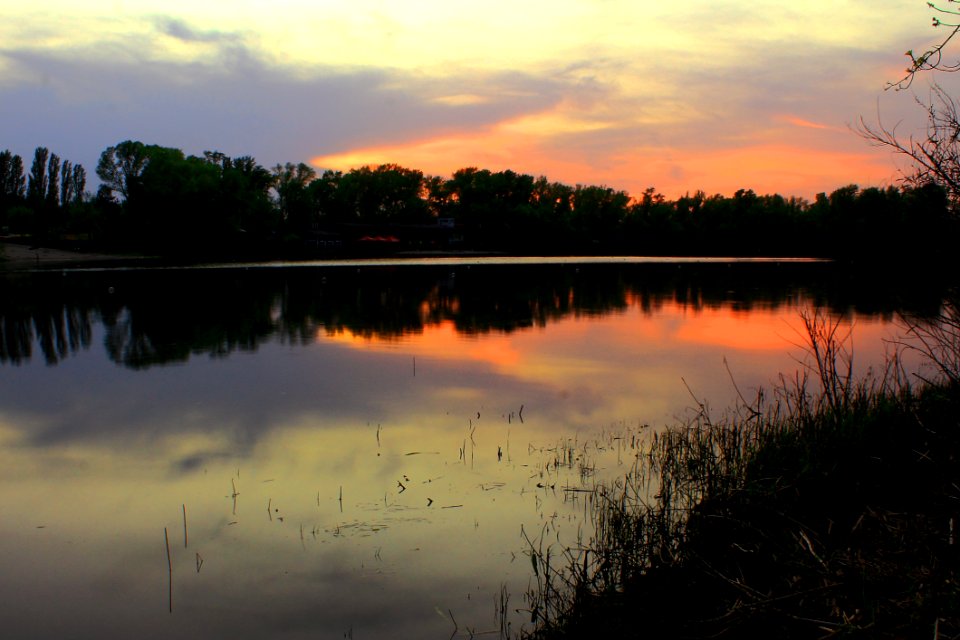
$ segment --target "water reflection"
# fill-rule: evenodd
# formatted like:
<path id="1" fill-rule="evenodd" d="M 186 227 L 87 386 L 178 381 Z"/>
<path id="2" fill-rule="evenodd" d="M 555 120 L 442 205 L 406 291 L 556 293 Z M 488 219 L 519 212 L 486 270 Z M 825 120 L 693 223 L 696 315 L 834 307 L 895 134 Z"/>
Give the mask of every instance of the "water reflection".
<path id="1" fill-rule="evenodd" d="M 731 375 L 745 392 L 770 382 L 778 372 L 795 366 L 799 310 L 823 306 L 853 322 L 860 363 L 879 364 L 897 311 L 920 313 L 937 308 L 939 292 L 889 286 L 877 297 L 827 265 L 711 265 L 489 266 L 485 267 L 273 269 L 32 274 L 0 280 L 0 496 L 6 512 L 0 523 L 0 617 L 13 637 L 344 637 L 447 638 L 496 629 L 494 598 L 508 585 L 514 629 L 530 617 L 519 612 L 530 569 L 520 531 L 568 543 L 582 533 L 585 494 L 569 491 L 621 470 L 636 454 L 629 437 L 680 415 L 696 396 L 722 407 L 734 397 Z M 168 613 L 164 527 L 172 541 L 174 614 Z M 189 544 L 184 544 L 183 510 L 188 518 Z"/>
<path id="2" fill-rule="evenodd" d="M 342 331 L 377 339 L 399 338 L 448 321 L 462 334 L 481 334 L 539 327 L 568 316 L 611 313 L 634 306 L 649 315 L 670 303 L 694 311 L 724 307 L 737 311 L 794 305 L 799 296 L 838 315 L 852 313 L 889 318 L 896 310 L 929 315 L 937 310 L 944 290 L 914 282 L 876 284 L 876 278 L 859 279 L 833 265 L 811 263 L 709 263 L 705 264 L 575 265 L 494 265 L 482 267 L 451 264 L 440 267 L 403 268 L 394 265 L 275 269 L 161 270 L 35 274 L 0 279 L 0 363 L 21 364 L 39 352 L 49 365 L 91 345 L 92 325 L 100 321 L 107 330 L 104 345 L 112 361 L 134 369 L 187 361 L 191 355 L 223 356 L 236 351 L 255 351 L 264 341 L 276 337 L 285 343 L 310 344 L 321 331 L 331 335 Z"/>

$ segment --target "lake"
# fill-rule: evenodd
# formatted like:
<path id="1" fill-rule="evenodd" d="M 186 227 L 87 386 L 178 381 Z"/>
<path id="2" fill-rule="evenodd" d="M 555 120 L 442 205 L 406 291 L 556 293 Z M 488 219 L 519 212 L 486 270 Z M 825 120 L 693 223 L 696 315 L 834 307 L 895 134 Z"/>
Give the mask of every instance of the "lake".
<path id="1" fill-rule="evenodd" d="M 651 430 L 690 419 L 702 402 L 718 415 L 738 401 L 795 375 L 805 360 L 802 313 L 824 312 L 849 331 L 857 371 L 880 370 L 903 329 L 898 316 L 936 313 L 943 292 L 909 282 L 899 285 L 858 276 L 831 264 L 806 261 L 650 261 L 620 259 L 463 259 L 40 272 L 0 275 L 0 618 L 9 637 L 258 638 L 463 638 L 531 626 L 524 595 L 533 583 L 529 543 L 562 547 L 589 536 L 589 489 L 629 468 Z"/>

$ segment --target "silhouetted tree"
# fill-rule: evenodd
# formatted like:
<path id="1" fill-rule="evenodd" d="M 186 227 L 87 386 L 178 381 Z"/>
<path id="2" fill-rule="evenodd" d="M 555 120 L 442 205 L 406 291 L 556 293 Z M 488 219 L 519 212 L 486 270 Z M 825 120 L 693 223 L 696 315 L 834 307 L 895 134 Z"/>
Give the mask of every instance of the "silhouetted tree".
<path id="1" fill-rule="evenodd" d="M 19 155 L 14 154 L 7 149 L 0 153 L 0 226 L 6 226 L 10 223 L 9 214 L 15 207 L 22 207 L 25 194 L 25 179 L 22 160 Z"/>
<path id="2" fill-rule="evenodd" d="M 73 168 L 71 179 L 72 186 L 71 190 L 73 197 L 73 203 L 79 204 L 84 200 L 86 185 L 86 169 L 81 165 L 77 164 Z"/>
<path id="3" fill-rule="evenodd" d="M 46 208 L 49 210 L 56 208 L 59 204 L 60 192 L 59 186 L 61 166 L 61 158 L 56 154 L 52 152 L 49 156 L 47 171 L 47 187 L 45 197 Z"/>
<path id="4" fill-rule="evenodd" d="M 889 236 L 918 245 L 926 235 L 942 241 L 955 236 L 951 226 L 943 224 L 948 180 L 917 179 L 898 188 L 862 189 L 852 185 L 818 196 L 814 202 L 740 189 L 730 197 L 698 191 L 670 201 L 650 187 L 635 201 L 627 192 L 605 186 L 569 185 L 508 170 L 495 172 L 470 166 L 455 172 L 448 179 L 392 164 L 356 168 L 347 172 L 326 171 L 321 175 L 304 163 L 276 165 L 270 172 L 248 156 L 233 158 L 219 151 L 206 151 L 197 158 L 177 149 L 128 140 L 103 150 L 96 171 L 102 182 L 94 199 L 83 200 L 87 177 L 83 168 L 37 147 L 26 191 L 21 160 L 8 151 L 0 154 L 0 209 L 3 225 L 41 235 L 85 234 L 115 248 L 142 249 L 169 255 L 238 257 L 255 253 L 297 255 L 332 238 L 349 246 L 351 238 L 386 233 L 400 237 L 406 247 L 446 246 L 452 237 L 462 247 L 517 253 L 609 253 L 711 255 L 772 255 L 883 256 L 882 246 Z M 440 217 L 455 219 L 455 232 L 429 224 Z"/>
<path id="5" fill-rule="evenodd" d="M 74 184 L 72 180 L 73 164 L 68 160 L 63 160 L 61 168 L 59 201 L 59 205 L 64 208 L 68 207 L 74 200 L 73 193 Z"/>
<path id="6" fill-rule="evenodd" d="M 354 169 L 341 176 L 337 188 L 338 200 L 349 218 L 366 223 L 423 223 L 431 216 L 422 196 L 424 192 L 423 175 L 421 171 L 409 169 L 393 164 L 386 164 L 375 167 L 363 167 Z"/>
<path id="7" fill-rule="evenodd" d="M 49 153 L 48 149 L 44 147 L 36 147 L 33 162 L 31 167 L 27 189 L 27 198 L 33 207 L 38 208 L 41 206 L 47 191 L 48 186 L 47 169 Z"/>
<path id="8" fill-rule="evenodd" d="M 23 172 L 23 165 L 21 157 L 12 153 L 8 150 L 4 150 L 0 155 L 0 198 L 4 198 L 12 200 L 19 200 L 24 197 L 25 179 Z"/>
<path id="9" fill-rule="evenodd" d="M 925 137 L 899 136 L 895 127 L 889 128 L 881 121 L 871 126 L 861 117 L 859 132 L 869 142 L 877 146 L 886 147 L 907 158 L 912 166 L 912 172 L 903 176 L 904 182 L 912 187 L 917 187 L 930 182 L 940 185 L 945 189 L 954 205 L 960 205 L 960 113 L 954 100 L 941 86 L 934 84 L 931 91 L 931 101 L 927 103 L 917 102 L 925 109 L 927 116 L 927 128 Z"/>
<path id="10" fill-rule="evenodd" d="M 448 217 L 451 213 L 451 209 L 453 202 L 451 189 L 447 180 L 440 176 L 428 176 L 423 179 L 422 184 L 426 202 L 426 206 L 431 216 L 437 218 Z"/>
<path id="11" fill-rule="evenodd" d="M 124 199 L 128 198 L 132 189 L 149 162 L 150 154 L 148 146 L 141 142 L 128 140 L 109 147 L 102 152 L 98 162 L 96 173 L 106 187 L 112 191 L 119 194 Z"/>
<path id="12" fill-rule="evenodd" d="M 602 186 L 589 186 L 577 185 L 572 197 L 572 209 L 576 227 L 591 243 L 602 243 L 612 240 L 620 231 L 627 214 L 627 208 L 630 202 L 630 196 L 625 192 Z"/>
<path id="13" fill-rule="evenodd" d="M 273 169 L 273 188 L 277 196 L 277 204 L 281 221 L 286 229 L 295 233 L 304 233 L 312 221 L 313 207 L 307 192 L 307 187 L 316 177 L 316 171 L 304 163 L 287 163 L 283 165 L 277 164 Z"/>
<path id="14" fill-rule="evenodd" d="M 269 193 L 272 183 L 271 173 L 259 164 L 250 155 L 231 159 L 220 154 L 219 158 L 207 156 L 209 162 L 216 164 L 220 169 L 220 176 L 218 197 L 219 218 L 223 221 L 224 231 L 235 235 L 242 234 L 246 236 L 244 244 L 249 244 L 250 238 L 262 240 L 276 229 L 276 221 Z"/>

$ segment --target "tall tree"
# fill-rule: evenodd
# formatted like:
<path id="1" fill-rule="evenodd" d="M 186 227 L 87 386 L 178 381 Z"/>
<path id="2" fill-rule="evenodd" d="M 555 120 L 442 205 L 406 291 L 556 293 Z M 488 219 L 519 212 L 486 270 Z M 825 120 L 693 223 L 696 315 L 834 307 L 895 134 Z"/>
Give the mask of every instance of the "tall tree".
<path id="1" fill-rule="evenodd" d="M 24 180 L 22 159 L 8 150 L 5 150 L 0 153 L 0 200 L 10 202 L 17 200 L 22 199 L 24 195 Z"/>
<path id="2" fill-rule="evenodd" d="M 74 185 L 72 179 L 73 166 L 69 160 L 64 160 L 61 169 L 60 188 L 59 203 L 61 207 L 67 207 L 73 202 L 73 191 Z"/>
<path id="3" fill-rule="evenodd" d="M 14 207 L 21 204 L 22 198 L 23 185 L 22 162 L 19 157 L 8 150 L 3 150 L 0 154 L 0 227 L 4 227 L 8 224 L 7 212 Z"/>
<path id="4" fill-rule="evenodd" d="M 9 175 L 12 170 L 12 161 L 13 155 L 10 151 L 5 149 L 0 154 L 0 197 L 8 196 L 8 184 L 10 181 Z"/>
<path id="5" fill-rule="evenodd" d="M 245 235 L 245 242 L 251 242 L 253 238 L 261 239 L 275 229 L 275 210 L 270 199 L 269 193 L 272 182 L 272 177 L 269 171 L 257 163 L 253 157 L 247 156 L 229 158 L 221 154 L 209 154 L 204 154 L 211 162 L 211 157 L 215 160 L 220 156 L 218 163 L 221 168 L 219 186 L 218 205 L 226 232 Z"/>
<path id="6" fill-rule="evenodd" d="M 283 165 L 277 164 L 273 169 L 273 188 L 277 195 L 277 201 L 282 221 L 287 221 L 292 218 L 300 220 L 306 213 L 305 208 L 310 207 L 307 203 L 306 188 L 316 177 L 316 171 L 304 163 L 295 164 L 287 163 Z"/>
<path id="7" fill-rule="evenodd" d="M 86 169 L 81 165 L 78 164 L 74 166 L 71 178 L 73 199 L 73 203 L 81 203 L 84 199 L 86 184 Z"/>
<path id="8" fill-rule="evenodd" d="M 25 195 L 25 177 L 23 171 L 23 162 L 20 156 L 5 149 L 0 155 L 0 195 L 9 201 L 22 200 Z"/>
<path id="9" fill-rule="evenodd" d="M 109 147 L 102 152 L 98 162 L 96 173 L 106 187 L 111 191 L 119 194 L 125 199 L 129 197 L 130 193 L 149 162 L 151 148 L 141 142 L 128 140 Z"/>
<path id="10" fill-rule="evenodd" d="M 46 194 L 48 182 L 46 173 L 49 155 L 48 149 L 44 147 L 36 147 L 34 157 L 29 176 L 29 180 L 27 188 L 27 199 L 35 206 L 40 206 Z"/>
<path id="11" fill-rule="evenodd" d="M 59 204 L 60 191 L 59 186 L 61 166 L 61 160 L 57 154 L 51 153 L 48 160 L 47 177 L 47 190 L 45 196 L 45 203 L 48 208 L 54 208 Z"/>

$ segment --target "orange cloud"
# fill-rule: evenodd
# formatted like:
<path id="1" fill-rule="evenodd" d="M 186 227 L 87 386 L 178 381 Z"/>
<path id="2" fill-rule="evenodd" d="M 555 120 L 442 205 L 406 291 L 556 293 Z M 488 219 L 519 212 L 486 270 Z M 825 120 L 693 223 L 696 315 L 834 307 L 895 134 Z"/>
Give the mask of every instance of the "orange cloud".
<path id="1" fill-rule="evenodd" d="M 509 169 L 546 174 L 555 179 L 554 174 L 570 175 L 574 172 L 586 173 L 590 168 L 581 162 L 560 159 L 547 154 L 539 142 L 541 137 L 510 128 L 510 123 L 502 123 L 493 127 L 472 132 L 450 133 L 398 145 L 362 148 L 334 155 L 318 156 L 311 159 L 313 165 L 345 171 L 358 166 L 385 164 L 394 162 L 436 175 L 449 175 L 461 168 L 473 166 L 495 170 Z"/>
<path id="2" fill-rule="evenodd" d="M 777 119 L 792 125 L 803 128 L 808 128 L 820 130 L 825 130 L 844 131 L 841 128 L 820 123 L 815 122 L 798 117 L 789 115 L 784 115 L 782 116 L 778 116 Z"/>
<path id="3" fill-rule="evenodd" d="M 671 199 L 695 190 L 729 195 L 744 187 L 759 192 L 811 198 L 818 192 L 828 192 L 850 183 L 881 187 L 897 179 L 889 154 L 869 147 L 851 133 L 849 145 L 838 145 L 836 138 L 805 142 L 749 142 L 737 147 L 718 148 L 715 143 L 707 140 L 701 148 L 685 148 L 640 146 L 625 151 L 613 149 L 602 161 L 589 158 L 575 146 L 564 148 L 564 134 L 604 125 L 564 121 L 546 113 L 544 119 L 507 121 L 478 131 L 447 133 L 402 144 L 360 148 L 333 155 L 317 156 L 310 160 L 315 166 L 343 170 L 369 165 L 396 163 L 444 177 L 463 167 L 473 166 L 494 170 L 510 169 L 570 184 L 605 184 L 637 195 L 652 185 Z M 783 120 L 804 129 L 831 130 L 828 126 L 786 116 Z"/>

